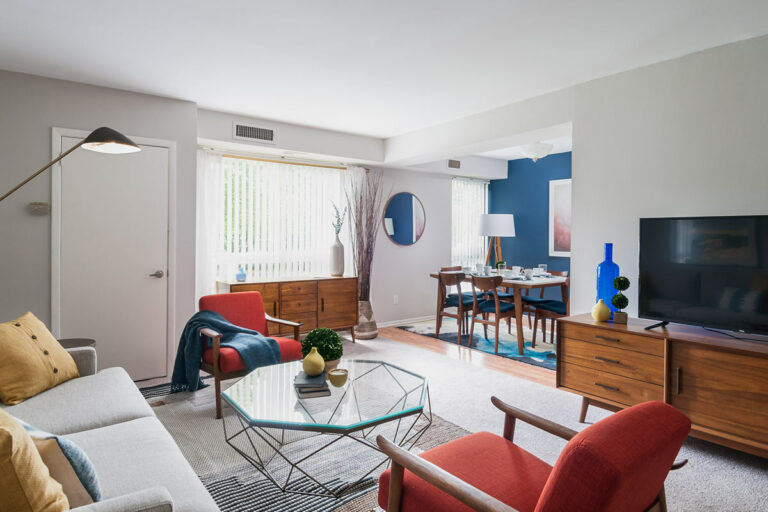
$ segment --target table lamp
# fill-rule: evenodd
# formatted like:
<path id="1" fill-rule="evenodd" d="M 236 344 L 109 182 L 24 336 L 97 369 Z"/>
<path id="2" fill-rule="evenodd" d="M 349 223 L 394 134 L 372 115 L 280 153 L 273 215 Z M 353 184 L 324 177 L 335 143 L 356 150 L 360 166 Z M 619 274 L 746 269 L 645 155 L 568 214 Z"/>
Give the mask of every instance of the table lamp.
<path id="1" fill-rule="evenodd" d="M 489 237 L 489 242 L 485 266 L 489 265 L 490 258 L 495 242 L 495 252 L 496 262 L 503 261 L 500 240 L 501 237 L 515 237 L 514 214 L 483 214 L 481 217 L 481 235 Z"/>
<path id="2" fill-rule="evenodd" d="M 81 146 L 85 149 L 92 151 L 111 154 L 119 154 L 137 152 L 141 150 L 136 144 L 127 137 L 116 131 L 107 127 L 100 127 L 92 132 L 84 139 L 52 161 L 34 173 L 1 197 L 0 201 L 5 199 L 17 190 L 75 150 Z"/>

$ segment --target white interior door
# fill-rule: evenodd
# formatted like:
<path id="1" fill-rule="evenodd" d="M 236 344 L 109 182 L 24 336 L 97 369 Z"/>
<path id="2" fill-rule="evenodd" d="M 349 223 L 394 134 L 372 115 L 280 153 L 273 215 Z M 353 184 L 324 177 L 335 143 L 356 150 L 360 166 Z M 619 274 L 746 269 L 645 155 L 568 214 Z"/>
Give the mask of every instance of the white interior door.
<path id="1" fill-rule="evenodd" d="M 124 155 L 110 155 L 79 149 L 62 161 L 60 176 L 60 195 L 58 199 L 60 256 L 59 283 L 59 337 L 86 337 L 96 339 L 99 367 L 122 366 L 136 380 L 167 376 L 168 338 L 168 279 L 169 148 L 140 144 L 142 151 Z M 62 151 L 69 149 L 81 139 L 61 136 Z"/>

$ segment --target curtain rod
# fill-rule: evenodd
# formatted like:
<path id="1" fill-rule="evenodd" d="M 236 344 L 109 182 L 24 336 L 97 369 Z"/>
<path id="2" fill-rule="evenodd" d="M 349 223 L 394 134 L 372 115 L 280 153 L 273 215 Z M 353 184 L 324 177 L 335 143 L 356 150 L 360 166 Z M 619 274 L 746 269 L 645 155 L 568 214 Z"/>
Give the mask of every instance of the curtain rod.
<path id="1" fill-rule="evenodd" d="M 222 157 L 245 160 L 284 164 L 291 165 L 295 165 L 312 167 L 344 170 L 348 167 L 319 164 L 282 160 L 255 157 L 249 157 L 231 154 L 222 154 Z"/>

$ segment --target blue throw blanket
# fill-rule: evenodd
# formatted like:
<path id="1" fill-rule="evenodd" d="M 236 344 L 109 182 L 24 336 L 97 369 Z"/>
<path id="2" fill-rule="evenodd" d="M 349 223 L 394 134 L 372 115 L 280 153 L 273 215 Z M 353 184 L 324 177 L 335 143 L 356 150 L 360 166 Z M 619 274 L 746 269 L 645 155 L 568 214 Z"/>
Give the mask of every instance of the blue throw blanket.
<path id="1" fill-rule="evenodd" d="M 171 388 L 172 393 L 183 391 L 195 391 L 208 385 L 202 382 L 199 373 L 203 352 L 200 333 L 203 328 L 209 328 L 222 334 L 221 347 L 227 347 L 235 349 L 243 359 L 246 369 L 250 371 L 258 367 L 276 364 L 280 362 L 280 349 L 278 344 L 274 339 L 266 337 L 256 331 L 243 328 L 230 323 L 221 315 L 212 311 L 203 310 L 197 313 L 187 322 L 180 339 L 172 377 Z M 212 346 L 212 341 L 208 337 L 208 347 Z"/>

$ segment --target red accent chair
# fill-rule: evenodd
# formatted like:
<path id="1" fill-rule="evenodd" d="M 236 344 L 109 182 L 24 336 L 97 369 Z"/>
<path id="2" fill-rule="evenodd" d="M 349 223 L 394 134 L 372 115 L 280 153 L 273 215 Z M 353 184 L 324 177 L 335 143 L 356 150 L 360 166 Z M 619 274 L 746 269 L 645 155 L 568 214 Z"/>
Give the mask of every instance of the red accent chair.
<path id="1" fill-rule="evenodd" d="M 490 401 L 506 415 L 503 437 L 485 432 L 476 433 L 450 442 L 417 456 L 411 454 L 381 436 L 377 438 L 378 445 L 392 460 L 392 466 L 380 476 L 378 501 L 381 507 L 390 512 L 458 511 L 533 512 L 621 512 L 666 511 L 664 482 L 669 471 L 683 466 L 687 461 L 675 465 L 674 460 L 692 425 L 687 417 L 672 406 L 659 402 L 648 402 L 625 409 L 579 432 L 510 406 L 493 397 Z M 515 420 L 520 420 L 569 441 L 553 467 L 513 443 Z"/>
<path id="2" fill-rule="evenodd" d="M 302 324 L 272 317 L 265 313 L 261 292 L 252 291 L 202 296 L 199 301 L 199 309 L 213 311 L 220 314 L 231 323 L 260 333 L 276 340 L 280 348 L 281 362 L 293 361 L 302 359 L 299 329 Z M 221 402 L 221 381 L 242 376 L 248 373 L 238 352 L 231 348 L 220 346 L 221 334 L 210 329 L 201 330 L 202 343 L 207 338 L 212 339 L 212 347 L 204 349 L 201 370 L 214 376 L 216 407 L 216 418 L 220 419 L 222 415 Z M 292 327 L 294 332 L 293 338 L 270 336 L 267 321 Z"/>

